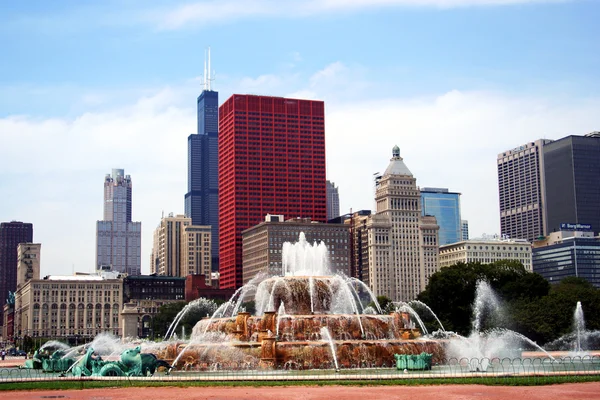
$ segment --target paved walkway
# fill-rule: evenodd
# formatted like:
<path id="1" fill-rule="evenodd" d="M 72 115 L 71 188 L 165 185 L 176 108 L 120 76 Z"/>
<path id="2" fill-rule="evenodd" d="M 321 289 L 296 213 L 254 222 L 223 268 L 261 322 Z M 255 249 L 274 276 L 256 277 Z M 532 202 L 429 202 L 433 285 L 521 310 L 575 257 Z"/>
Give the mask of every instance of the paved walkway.
<path id="1" fill-rule="evenodd" d="M 271 387 L 252 388 L 244 387 L 224 388 L 220 387 L 160 388 L 118 388 L 57 391 L 22 391 L 0 392 L 0 398 L 9 400 L 56 399 L 97 400 L 114 400 L 118 399 L 141 400 L 155 399 L 186 400 L 208 399 L 213 400 L 240 399 L 259 399 L 263 400 L 284 399 L 305 400 L 356 399 L 368 400 L 389 399 L 428 399 L 461 400 L 469 399 L 520 400 L 577 400 L 600 399 L 600 382 L 523 387 L 486 386 L 476 385 L 410 386 L 365 386 L 361 387 L 333 386 L 317 387 L 313 386 Z"/>

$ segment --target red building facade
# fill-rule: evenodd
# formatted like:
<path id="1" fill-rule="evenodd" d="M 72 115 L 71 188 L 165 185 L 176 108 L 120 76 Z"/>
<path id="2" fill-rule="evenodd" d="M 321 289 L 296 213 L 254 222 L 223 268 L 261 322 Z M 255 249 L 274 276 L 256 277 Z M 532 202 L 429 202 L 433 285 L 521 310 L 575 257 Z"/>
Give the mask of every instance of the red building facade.
<path id="1" fill-rule="evenodd" d="M 263 221 L 266 213 L 283 215 L 287 218 L 310 218 L 316 221 L 326 222 L 325 136 L 324 127 L 324 103 L 320 101 L 303 100 L 251 95 L 233 95 L 219 107 L 219 224 L 220 288 L 236 288 L 242 286 L 242 231 Z"/>

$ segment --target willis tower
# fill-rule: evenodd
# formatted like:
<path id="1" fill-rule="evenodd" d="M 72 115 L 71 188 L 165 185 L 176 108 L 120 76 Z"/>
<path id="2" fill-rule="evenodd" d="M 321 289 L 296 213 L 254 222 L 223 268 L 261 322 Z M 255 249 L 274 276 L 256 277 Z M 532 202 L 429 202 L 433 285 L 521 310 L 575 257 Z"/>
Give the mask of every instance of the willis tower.
<path id="1" fill-rule="evenodd" d="M 218 175 L 218 92 L 211 89 L 210 48 L 208 48 L 208 66 L 205 58 L 203 90 L 197 100 L 198 129 L 196 134 L 188 135 L 188 185 L 185 197 L 185 214 L 192 219 L 192 225 L 211 225 L 211 235 L 212 271 L 218 271 L 219 260 Z"/>

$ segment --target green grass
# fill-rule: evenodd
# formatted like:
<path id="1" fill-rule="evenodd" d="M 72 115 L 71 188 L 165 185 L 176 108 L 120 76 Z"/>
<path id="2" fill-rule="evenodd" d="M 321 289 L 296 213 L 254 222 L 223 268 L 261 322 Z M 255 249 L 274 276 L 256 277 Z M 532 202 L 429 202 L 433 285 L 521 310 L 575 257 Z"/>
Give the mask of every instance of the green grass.
<path id="1" fill-rule="evenodd" d="M 453 378 L 423 378 L 388 380 L 317 380 L 295 381 L 187 381 L 155 381 L 133 380 L 111 381 L 99 380 L 23 382 L 0 383 L 0 391 L 15 390 L 74 390 L 100 388 L 145 387 L 265 387 L 288 386 L 323 386 L 327 385 L 350 386 L 402 386 L 436 385 L 477 384 L 495 386 L 530 386 L 569 383 L 594 382 L 600 381 L 600 375 L 590 375 L 586 376 L 571 376 L 499 377 L 481 378 L 477 377 Z"/>

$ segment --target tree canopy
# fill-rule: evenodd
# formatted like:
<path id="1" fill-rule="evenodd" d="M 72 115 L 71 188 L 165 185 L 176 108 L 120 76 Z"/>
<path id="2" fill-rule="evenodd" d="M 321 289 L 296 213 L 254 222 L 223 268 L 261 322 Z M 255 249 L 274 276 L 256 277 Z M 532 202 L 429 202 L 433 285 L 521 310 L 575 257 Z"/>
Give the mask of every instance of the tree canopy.
<path id="1" fill-rule="evenodd" d="M 465 335 L 470 334 L 473 315 L 473 306 L 478 280 L 486 280 L 500 299 L 504 310 L 503 317 L 498 326 L 514 330 L 541 344 L 552 341 L 573 330 L 573 318 L 577 301 L 581 302 L 586 321 L 586 329 L 591 330 L 600 329 L 600 291 L 584 279 L 572 277 L 563 279 L 560 283 L 551 285 L 539 274 L 526 271 L 520 263 L 513 261 L 499 261 L 491 264 L 471 263 L 461 263 L 443 268 L 432 276 L 425 290 L 417 298 L 428 305 L 437 315 L 446 329 Z"/>
<path id="2" fill-rule="evenodd" d="M 502 260 L 490 264 L 472 263 L 460 263 L 444 268 L 432 275 L 425 290 L 417 298 L 428 305 L 437 315 L 446 329 L 465 335 L 469 333 L 471 328 L 473 310 L 477 281 L 486 280 L 502 300 L 507 303 L 520 302 L 528 303 L 548 295 L 550 288 L 549 283 L 538 274 L 528 272 L 518 261 Z"/>

